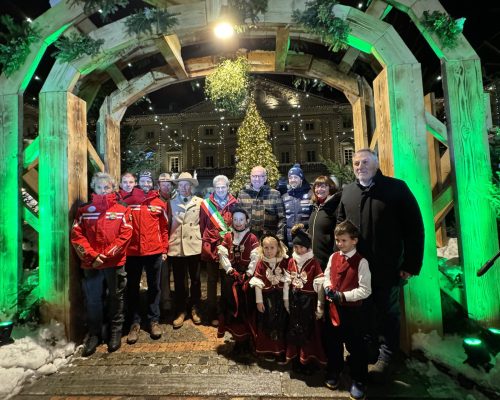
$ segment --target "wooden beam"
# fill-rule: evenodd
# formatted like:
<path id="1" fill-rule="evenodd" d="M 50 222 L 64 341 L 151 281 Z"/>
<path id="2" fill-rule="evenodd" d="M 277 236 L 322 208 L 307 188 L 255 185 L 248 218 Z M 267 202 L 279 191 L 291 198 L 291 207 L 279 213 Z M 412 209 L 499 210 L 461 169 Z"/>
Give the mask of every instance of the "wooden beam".
<path id="1" fill-rule="evenodd" d="M 23 163 L 24 169 L 31 169 L 33 165 L 37 162 L 37 158 L 39 157 L 39 137 L 37 137 L 24 149 L 23 154 Z"/>
<path id="2" fill-rule="evenodd" d="M 168 64 L 174 71 L 177 78 L 182 79 L 186 79 L 188 76 L 181 53 L 181 45 L 178 36 L 174 34 L 162 36 L 155 41 L 156 45 Z"/>
<path id="3" fill-rule="evenodd" d="M 285 70 L 286 60 L 288 53 L 290 42 L 289 27 L 278 27 L 276 34 L 276 48 L 275 53 L 276 51 L 275 62 L 275 71 L 279 72 L 283 72 Z"/>
<path id="4" fill-rule="evenodd" d="M 442 190 L 436 197 L 433 202 L 433 208 L 434 220 L 436 221 L 440 220 L 440 216 L 443 212 L 443 210 L 447 209 L 453 202 L 453 191 L 452 186 L 448 186 Z"/>
<path id="5" fill-rule="evenodd" d="M 358 97 L 352 104 L 353 114 L 354 141 L 355 146 L 355 150 L 364 149 L 369 147 L 367 125 L 367 119 L 365 103 L 364 99 L 362 97 Z"/>
<path id="6" fill-rule="evenodd" d="M 127 86 L 128 82 L 127 79 L 122 72 L 116 65 L 117 64 L 113 64 L 106 68 L 106 71 L 108 74 L 112 79 L 119 89 L 122 89 Z"/>
<path id="7" fill-rule="evenodd" d="M 35 231 L 39 232 L 39 221 L 38 217 L 33 214 L 25 205 L 23 208 L 23 220 L 27 222 Z"/>
<path id="8" fill-rule="evenodd" d="M 329 85 L 339 90 L 356 96 L 360 95 L 358 83 L 356 77 L 347 75 L 339 71 L 334 63 L 326 60 L 318 59 L 313 59 L 308 75 L 308 76 L 317 78 L 322 80 Z"/>
<path id="9" fill-rule="evenodd" d="M 91 80 L 85 82 L 76 94 L 83 100 L 87 102 L 87 108 L 89 109 L 93 103 L 101 87 L 101 82 Z"/>
<path id="10" fill-rule="evenodd" d="M 426 127 L 429 132 L 439 141 L 443 144 L 447 146 L 448 144 L 448 135 L 446 126 L 433 115 L 426 111 L 425 113 Z"/>
<path id="11" fill-rule="evenodd" d="M 38 195 L 39 191 L 39 176 L 38 172 L 35 167 L 27 171 L 23 176 L 23 180 L 26 184 L 31 190 L 31 191 L 37 195 Z"/>
<path id="12" fill-rule="evenodd" d="M 87 148 L 89 159 L 92 165 L 95 172 L 99 171 L 104 173 L 105 169 L 105 168 L 104 164 L 90 141 L 87 136 Z"/>

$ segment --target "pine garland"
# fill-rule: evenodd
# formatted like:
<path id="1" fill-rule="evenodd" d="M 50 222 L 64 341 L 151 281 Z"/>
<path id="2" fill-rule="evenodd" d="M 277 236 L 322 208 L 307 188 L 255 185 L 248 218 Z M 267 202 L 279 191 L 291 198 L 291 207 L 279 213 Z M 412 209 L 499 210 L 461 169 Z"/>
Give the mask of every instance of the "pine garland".
<path id="1" fill-rule="evenodd" d="M 329 173 L 337 178 L 338 178 L 340 186 L 350 183 L 355 181 L 356 178 L 353 169 L 352 165 L 344 165 L 339 162 L 335 162 L 329 159 L 323 159 L 321 160 L 327 168 Z"/>
<path id="2" fill-rule="evenodd" d="M 54 44 L 58 50 L 50 55 L 63 62 L 70 62 L 86 54 L 90 56 L 94 56 L 99 53 L 99 51 L 104 41 L 103 39 L 95 40 L 89 37 L 73 32 L 68 37 L 63 36 L 58 39 Z"/>
<path id="3" fill-rule="evenodd" d="M 234 179 L 231 182 L 231 192 L 236 193 L 243 188 L 249 179 L 252 168 L 256 166 L 262 166 L 267 169 L 268 183 L 273 188 L 279 179 L 278 161 L 273 152 L 271 144 L 269 140 L 270 133 L 270 129 L 258 112 L 255 101 L 251 99 L 244 119 L 237 132 L 237 136 L 238 146 L 236 150 L 236 171 Z"/>
<path id="4" fill-rule="evenodd" d="M 110 15 L 115 13 L 120 7 L 125 8 L 128 4 L 130 0 L 71 0 L 70 5 L 73 6 L 78 4 L 83 6 L 85 14 L 91 14 L 97 10 L 101 10 L 101 17 L 104 21 Z"/>
<path id="5" fill-rule="evenodd" d="M 30 46 L 41 37 L 37 28 L 27 21 L 23 21 L 19 24 L 15 23 L 11 16 L 7 15 L 0 15 L 0 24 L 3 28 L 0 37 L 5 43 L 0 44 L 0 62 L 3 66 L 2 70 L 7 78 L 20 68 L 21 68 L 30 53 Z"/>
<path id="6" fill-rule="evenodd" d="M 258 14 L 267 12 L 268 0 L 229 0 L 228 5 L 231 13 L 238 22 L 242 24 L 246 22 L 244 21 L 250 20 L 252 24 L 256 24 L 259 20 Z"/>
<path id="7" fill-rule="evenodd" d="M 302 25 L 308 32 L 319 36 L 322 42 L 327 45 L 329 50 L 335 52 L 348 48 L 347 40 L 350 30 L 349 25 L 343 20 L 335 16 L 332 9 L 337 2 L 336 0 L 313 0 L 305 2 L 306 8 L 303 12 L 297 9 L 293 11 L 292 18 L 294 22 Z"/>
<path id="8" fill-rule="evenodd" d="M 149 32 L 151 35 L 153 32 L 153 26 L 156 26 L 158 32 L 166 33 L 179 22 L 175 16 L 179 14 L 171 14 L 165 9 L 145 8 L 142 10 L 137 12 L 126 19 L 125 23 L 127 27 L 127 31 L 129 35 L 138 34 Z"/>
<path id="9" fill-rule="evenodd" d="M 218 64 L 214 72 L 205 78 L 205 94 L 214 104 L 217 109 L 225 111 L 232 115 L 237 115 L 239 114 L 247 99 L 250 81 L 248 73 L 249 68 L 247 60 L 243 57 L 240 57 L 235 60 L 225 60 Z"/>
<path id="10" fill-rule="evenodd" d="M 448 15 L 438 11 L 434 11 L 430 14 L 429 11 L 423 11 L 423 25 L 431 32 L 436 34 L 444 47 L 451 48 L 456 46 L 459 34 L 463 31 L 463 27 L 465 22 L 465 18 L 461 18 L 454 20 Z"/>

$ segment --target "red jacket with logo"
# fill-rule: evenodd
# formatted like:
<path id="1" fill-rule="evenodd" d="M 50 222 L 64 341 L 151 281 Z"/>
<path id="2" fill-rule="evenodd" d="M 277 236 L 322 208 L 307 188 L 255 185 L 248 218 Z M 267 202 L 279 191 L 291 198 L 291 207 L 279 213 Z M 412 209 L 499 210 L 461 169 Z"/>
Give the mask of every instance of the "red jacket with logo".
<path id="1" fill-rule="evenodd" d="M 140 189 L 126 200 L 133 199 L 134 201 L 128 204 L 132 214 L 132 219 L 133 233 L 131 241 L 127 251 L 127 256 L 142 256 L 158 254 L 168 254 L 168 227 L 167 206 L 159 197 L 158 191 L 152 190 L 146 194 Z"/>
<path id="2" fill-rule="evenodd" d="M 79 208 L 71 231 L 71 242 L 82 262 L 81 268 L 93 268 L 92 264 L 99 254 L 101 254 L 107 257 L 102 265 L 95 268 L 100 269 L 121 266 L 126 262 L 126 250 L 132 236 L 131 212 L 125 205 L 118 203 L 118 198 L 116 192 L 111 194 L 101 195 L 93 194 L 91 202 L 84 205 Z"/>

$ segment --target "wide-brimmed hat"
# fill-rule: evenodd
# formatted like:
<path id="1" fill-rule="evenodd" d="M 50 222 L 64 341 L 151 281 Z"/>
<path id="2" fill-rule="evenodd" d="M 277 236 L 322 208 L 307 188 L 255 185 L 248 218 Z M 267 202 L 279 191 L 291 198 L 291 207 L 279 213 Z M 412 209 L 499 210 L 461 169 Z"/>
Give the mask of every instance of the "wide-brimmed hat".
<path id="1" fill-rule="evenodd" d="M 181 181 L 185 181 L 189 182 L 195 187 L 199 186 L 197 185 L 199 184 L 197 179 L 193 178 L 193 176 L 188 172 L 183 172 L 173 181 L 177 183 L 178 183 Z"/>
<path id="2" fill-rule="evenodd" d="M 158 182 L 171 182 L 175 183 L 175 180 L 170 174 L 166 173 L 162 173 L 159 175 Z"/>

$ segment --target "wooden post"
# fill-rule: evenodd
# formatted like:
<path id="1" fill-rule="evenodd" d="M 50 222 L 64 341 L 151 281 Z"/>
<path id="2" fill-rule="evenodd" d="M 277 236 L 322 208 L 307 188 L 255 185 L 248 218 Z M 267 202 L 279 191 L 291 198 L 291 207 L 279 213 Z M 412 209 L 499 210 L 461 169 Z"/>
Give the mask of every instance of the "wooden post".
<path id="1" fill-rule="evenodd" d="M 43 299 L 42 316 L 47 320 L 54 318 L 65 323 L 68 335 L 73 341 L 80 338 L 82 323 L 80 281 L 80 261 L 71 247 L 69 239 L 71 225 L 78 205 L 87 200 L 87 147 L 86 124 L 86 107 L 85 102 L 69 92 L 54 92 L 40 93 L 40 154 L 39 171 L 41 184 L 39 188 L 40 210 L 40 247 L 39 251 L 40 269 L 40 295 Z"/>

